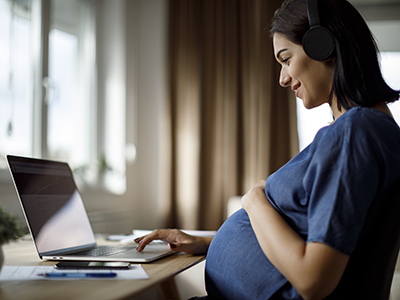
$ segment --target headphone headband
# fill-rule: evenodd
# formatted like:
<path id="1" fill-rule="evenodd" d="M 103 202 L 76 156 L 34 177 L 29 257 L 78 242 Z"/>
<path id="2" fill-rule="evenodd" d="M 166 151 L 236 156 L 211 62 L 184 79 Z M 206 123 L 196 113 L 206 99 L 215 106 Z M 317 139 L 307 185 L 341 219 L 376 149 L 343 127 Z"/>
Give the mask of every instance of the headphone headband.
<path id="1" fill-rule="evenodd" d="M 310 27 L 311 28 L 316 26 L 320 26 L 320 22 L 318 4 L 318 0 L 307 0 L 307 10 Z"/>

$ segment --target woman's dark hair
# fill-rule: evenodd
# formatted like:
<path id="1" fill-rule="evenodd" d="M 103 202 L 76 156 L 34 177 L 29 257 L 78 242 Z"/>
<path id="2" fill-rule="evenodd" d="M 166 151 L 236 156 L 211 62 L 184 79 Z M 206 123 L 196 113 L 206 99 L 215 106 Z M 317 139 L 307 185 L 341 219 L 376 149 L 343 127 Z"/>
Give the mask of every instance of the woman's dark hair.
<path id="1" fill-rule="evenodd" d="M 361 106 L 370 107 L 382 101 L 393 102 L 399 99 L 400 91 L 396 91 L 389 87 L 384 80 L 380 69 L 377 45 L 368 27 L 363 18 L 353 6 L 347 0 L 318 0 L 321 25 L 329 30 L 334 36 L 336 47 L 333 56 L 336 58 L 332 88 L 329 100 L 331 104 L 334 94 L 337 98 L 339 111 L 343 107 L 347 110 L 352 107 Z M 281 6 L 275 13 L 272 24 L 271 34 L 280 33 L 294 43 L 301 45 L 303 36 L 310 29 L 307 13 L 306 0 L 285 0 Z"/>

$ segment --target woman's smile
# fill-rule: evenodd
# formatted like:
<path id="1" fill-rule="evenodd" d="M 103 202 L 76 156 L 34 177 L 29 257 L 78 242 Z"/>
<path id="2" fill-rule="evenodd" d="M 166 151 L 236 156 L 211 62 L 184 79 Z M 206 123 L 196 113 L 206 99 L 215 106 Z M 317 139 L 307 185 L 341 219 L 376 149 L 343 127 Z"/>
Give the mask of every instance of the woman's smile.
<path id="1" fill-rule="evenodd" d="M 299 98 L 299 92 L 301 84 L 299 83 L 296 84 L 291 86 L 291 89 L 295 92 L 295 96 Z"/>

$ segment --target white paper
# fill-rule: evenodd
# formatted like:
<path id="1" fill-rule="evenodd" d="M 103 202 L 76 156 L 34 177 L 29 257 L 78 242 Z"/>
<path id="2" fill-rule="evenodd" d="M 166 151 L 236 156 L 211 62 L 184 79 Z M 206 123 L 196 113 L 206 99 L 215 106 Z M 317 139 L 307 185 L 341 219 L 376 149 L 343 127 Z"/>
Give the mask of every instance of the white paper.
<path id="1" fill-rule="evenodd" d="M 184 232 L 190 235 L 196 236 L 209 237 L 214 237 L 216 233 L 216 231 L 198 230 L 181 230 Z"/>
<path id="2" fill-rule="evenodd" d="M 126 270 L 117 270 L 113 269 L 109 270 L 96 270 L 78 269 L 58 270 L 51 266 L 3 266 L 3 267 L 0 273 L 0 281 L 13 280 L 82 280 L 80 279 L 89 280 L 121 280 L 144 279 L 149 279 L 149 277 L 141 265 L 131 265 L 131 268 Z M 95 278 L 91 277 L 83 278 L 68 278 L 64 277 L 60 278 L 46 277 L 39 274 L 51 273 L 77 273 L 75 272 L 83 273 L 115 273 L 118 275 L 115 277 L 109 277 Z"/>

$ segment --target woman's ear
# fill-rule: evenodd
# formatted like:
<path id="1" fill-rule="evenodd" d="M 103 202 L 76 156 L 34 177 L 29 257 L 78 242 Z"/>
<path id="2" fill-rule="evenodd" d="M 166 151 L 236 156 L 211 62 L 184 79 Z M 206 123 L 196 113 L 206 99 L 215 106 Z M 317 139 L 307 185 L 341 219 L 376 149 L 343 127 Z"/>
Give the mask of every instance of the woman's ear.
<path id="1" fill-rule="evenodd" d="M 325 62 L 331 65 L 332 66 L 334 66 L 336 62 L 336 56 L 335 56 L 333 57 L 332 57 L 324 61 Z"/>

